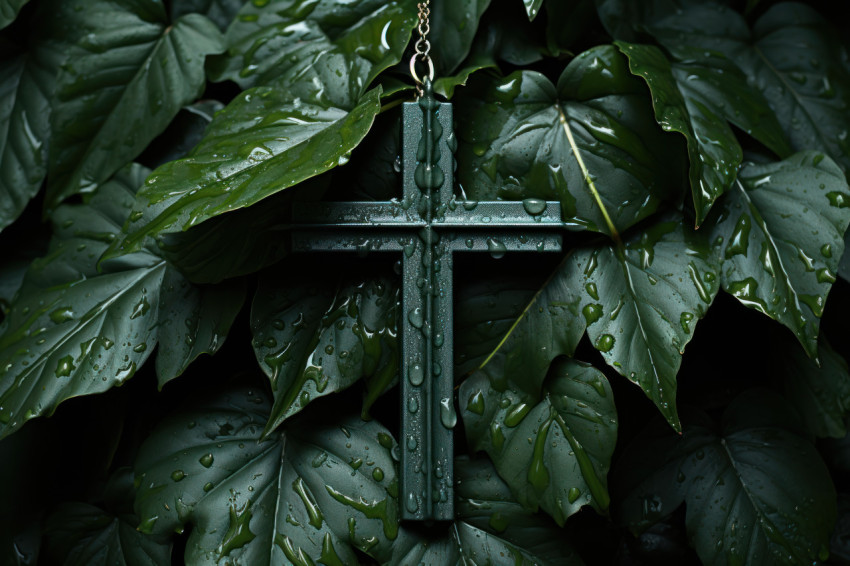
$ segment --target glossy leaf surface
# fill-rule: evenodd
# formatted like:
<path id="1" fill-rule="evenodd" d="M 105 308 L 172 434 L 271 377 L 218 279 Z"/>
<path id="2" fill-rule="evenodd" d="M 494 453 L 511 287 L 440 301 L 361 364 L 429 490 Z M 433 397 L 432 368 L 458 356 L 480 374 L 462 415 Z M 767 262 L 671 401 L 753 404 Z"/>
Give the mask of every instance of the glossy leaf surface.
<path id="1" fill-rule="evenodd" d="M 482 81 L 472 92 L 466 88 L 463 98 L 458 98 L 459 180 L 470 198 L 481 199 L 503 198 L 519 199 L 532 197 L 561 200 L 565 222 L 612 235 L 617 234 L 653 212 L 666 188 L 661 157 L 657 152 L 665 146 L 662 132 L 652 119 L 643 84 L 629 73 L 626 59 L 613 47 L 597 47 L 583 53 L 572 61 L 563 72 L 556 87 L 542 75 L 531 71 L 517 72 L 501 80 Z"/>
<path id="2" fill-rule="evenodd" d="M 850 221 L 850 193 L 843 173 L 832 160 L 817 152 L 804 152 L 778 163 L 745 166 L 720 207 L 712 228 L 713 245 L 722 263 L 722 286 L 744 304 L 777 320 L 794 332 L 809 355 L 816 356 L 820 318 L 844 248 L 843 236 Z"/>
<path id="3" fill-rule="evenodd" d="M 363 378 L 367 382 L 368 396 L 363 409 L 366 414 L 370 405 L 397 378 L 400 345 L 397 339 L 397 331 L 400 291 L 394 277 L 354 276 L 341 277 L 336 281 L 328 274 L 305 275 L 306 269 L 295 274 L 288 269 L 273 270 L 262 276 L 252 307 L 252 325 L 254 349 L 258 362 L 271 381 L 275 401 L 266 432 L 271 431 L 319 397 L 344 390 Z"/>
<path id="4" fill-rule="evenodd" d="M 231 79 L 244 88 L 281 82 L 298 96 L 306 96 L 299 89 L 299 84 L 311 88 L 309 96 L 315 95 L 319 105 L 352 109 L 377 75 L 400 60 L 416 21 L 416 3 L 412 0 L 370 0 L 355 2 L 340 0 L 274 0 L 267 2 L 247 2 L 226 32 L 227 57 L 218 59 L 212 66 L 214 78 L 218 80 Z"/>
<path id="5" fill-rule="evenodd" d="M 651 427 L 638 436 L 621 461 L 624 496 L 619 517 L 634 530 L 643 530 L 684 503 L 689 537 L 704 565 L 745 564 L 800 564 L 826 558 L 828 539 L 836 518 L 835 492 L 828 472 L 814 446 L 787 425 L 794 420 L 790 414 L 764 403 L 767 398 L 745 393 L 726 410 L 720 430 L 706 415 L 698 414 L 686 425 L 684 435 L 679 438 L 664 426 Z"/>
<path id="6" fill-rule="evenodd" d="M 102 392 L 129 379 L 160 342 L 157 367 L 161 384 L 178 375 L 198 353 L 217 351 L 245 296 L 239 286 L 223 289 L 195 289 L 162 258 L 147 250 L 105 265 L 98 271 L 97 260 L 120 231 L 120 225 L 133 203 L 135 191 L 148 171 L 135 165 L 121 172 L 94 195 L 88 204 L 62 207 L 54 215 L 56 235 L 47 256 L 33 262 L 0 332 L 0 436 L 8 435 L 33 417 L 51 413 L 60 402 L 71 397 Z"/>
<path id="7" fill-rule="evenodd" d="M 850 147 L 847 140 L 847 133 L 850 126 L 847 110 L 850 99 L 850 73 L 845 63 L 846 53 L 827 21 L 811 8 L 801 3 L 785 2 L 774 5 L 761 16 L 750 31 L 743 17 L 727 6 L 711 2 L 685 4 L 684 9 L 653 14 L 657 21 L 649 22 L 649 32 L 672 52 L 686 39 L 688 44 L 698 49 L 721 53 L 741 68 L 753 87 L 761 92 L 776 115 L 782 117 L 781 124 L 793 150 L 819 150 L 829 154 L 845 171 L 850 165 Z"/>
<path id="8" fill-rule="evenodd" d="M 473 449 L 487 452 L 519 503 L 532 510 L 541 507 L 561 525 L 583 505 L 590 504 L 602 511 L 606 510 L 610 501 L 606 478 L 617 433 L 616 409 L 610 387 L 603 374 L 591 366 L 567 359 L 554 362 L 548 377 L 538 392 L 530 394 L 523 390 L 523 374 L 516 372 L 488 376 L 481 372 L 474 374 L 461 385 L 459 396 L 468 441 Z"/>
<path id="9" fill-rule="evenodd" d="M 298 420 L 270 440 L 259 441 L 272 405 L 262 392 L 239 389 L 194 406 L 164 421 L 144 444 L 135 465 L 140 486 L 135 506 L 142 520 L 141 531 L 165 534 L 191 526 L 185 559 L 188 564 L 217 564 L 223 559 L 259 565 L 293 563 L 357 564 L 354 547 L 380 559 L 388 556 L 398 535 L 397 477 L 391 452 L 396 444 L 390 435 L 377 421 L 366 423 L 355 416 L 337 411 L 335 419 Z"/>
<path id="10" fill-rule="evenodd" d="M 525 279 L 513 277 L 501 277 L 495 281 L 485 280 L 460 291 L 456 312 L 456 375 L 460 377 L 479 371 L 490 377 L 491 382 L 505 386 L 509 380 L 512 386 L 520 388 L 526 397 L 533 398 L 539 396 L 547 373 L 552 362 L 557 356 L 573 354 L 585 328 L 583 321 L 572 313 L 565 300 L 570 294 L 570 283 L 558 269 L 537 288 L 531 288 Z"/>
<path id="11" fill-rule="evenodd" d="M 50 128 L 49 119 L 51 110 L 50 101 L 53 92 L 60 54 L 55 47 L 37 40 L 29 50 L 23 51 L 0 39 L 0 76 L 3 80 L 0 84 L 0 230 L 13 223 L 40 188 L 47 170 L 47 156 Z"/>
<path id="12" fill-rule="evenodd" d="M 210 20 L 199 14 L 189 14 L 169 23 L 162 4 L 153 0 L 122 2 L 114 0 L 97 0 L 83 10 L 67 10 L 67 26 L 80 35 L 69 51 L 69 58 L 57 80 L 56 99 L 52 122 L 54 132 L 49 163 L 48 206 L 53 207 L 70 195 L 91 192 L 120 168 L 133 159 L 166 127 L 182 106 L 192 102 L 203 90 L 205 83 L 204 63 L 206 55 L 223 51 L 220 32 Z"/>
<path id="13" fill-rule="evenodd" d="M 490 0 L 461 0 L 452 2 L 436 2 L 431 5 L 431 32 L 428 39 L 432 44 L 431 56 L 435 63 L 436 77 L 442 78 L 455 72 L 469 53 L 482 15 L 490 4 Z"/>
<path id="14" fill-rule="evenodd" d="M 679 218 L 669 217 L 644 230 L 633 234 L 623 245 L 580 248 L 568 259 L 561 276 L 569 282 L 571 293 L 566 300 L 575 316 L 581 315 L 587 323 L 587 334 L 596 349 L 600 351 L 608 364 L 641 387 L 671 424 L 678 429 L 676 406 L 676 377 L 686 345 L 691 340 L 697 323 L 705 314 L 719 288 L 718 267 L 702 236 L 683 226 Z"/>
<path id="15" fill-rule="evenodd" d="M 534 20 L 539 12 L 543 4 L 543 0 L 523 0 L 529 19 L 530 20 Z"/>
<path id="16" fill-rule="evenodd" d="M 125 227 L 125 238 L 113 246 L 110 254 L 117 255 L 142 249 L 149 237 L 164 233 L 182 231 L 221 214 L 251 205 L 280 191 L 346 162 L 351 151 L 365 136 L 379 110 L 380 89 L 370 90 L 352 112 L 302 99 L 279 85 L 252 88 L 240 95 L 214 118 L 204 138 L 188 157 L 166 164 L 154 171 L 139 194 L 135 209 Z"/>
<path id="17" fill-rule="evenodd" d="M 759 113 L 763 113 L 765 102 L 758 91 L 754 91 L 747 86 L 746 77 L 732 63 L 720 55 L 684 62 L 671 62 L 658 47 L 619 42 L 618 47 L 628 56 L 632 72 L 645 79 L 652 93 L 656 119 L 665 131 L 680 132 L 687 140 L 690 165 L 690 182 L 696 214 L 697 226 L 703 222 L 712 204 L 733 183 L 742 160 L 742 149 L 725 117 L 727 113 L 737 122 L 757 122 Z M 774 145 L 787 153 L 775 118 L 758 131 L 767 130 L 768 137 L 780 140 Z M 747 117 L 735 120 L 734 115 Z M 753 133 L 753 126 L 747 130 Z"/>

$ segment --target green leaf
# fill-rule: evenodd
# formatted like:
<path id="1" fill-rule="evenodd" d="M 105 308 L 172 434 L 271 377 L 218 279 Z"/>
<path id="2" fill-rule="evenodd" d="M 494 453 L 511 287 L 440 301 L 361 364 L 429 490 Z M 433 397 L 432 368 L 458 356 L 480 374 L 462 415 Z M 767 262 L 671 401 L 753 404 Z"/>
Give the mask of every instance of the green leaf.
<path id="1" fill-rule="evenodd" d="M 809 564 L 827 558 L 829 536 L 836 519 L 836 496 L 829 473 L 813 444 L 787 427 L 792 414 L 765 405 L 765 394 L 760 393 L 738 397 L 728 408 L 720 428 L 701 412 L 687 423 L 682 436 L 673 435 L 666 427 L 651 427 L 638 436 L 618 463 L 624 496 L 619 511 L 621 520 L 640 532 L 685 502 L 688 536 L 704 565 L 742 564 L 763 565 Z"/>
<path id="2" fill-rule="evenodd" d="M 309 2 L 289 0 L 274 0 L 267 2 L 250 2 L 245 4 L 226 33 L 227 56 L 218 58 L 212 65 L 212 77 L 217 81 L 231 79 L 244 88 L 262 85 L 279 84 L 303 97 L 301 85 L 318 90 L 318 101 L 321 105 L 352 109 L 380 71 L 399 62 L 416 23 L 416 3 L 412 0 L 368 0 L 354 3 L 342 0 L 314 0 Z"/>
<path id="3" fill-rule="evenodd" d="M 170 16 L 171 20 L 173 21 L 186 14 L 193 13 L 199 13 L 204 15 L 214 22 L 223 33 L 233 21 L 237 13 L 247 0 L 180 0 L 171 3 Z"/>
<path id="4" fill-rule="evenodd" d="M 732 9 L 715 3 L 692 3 L 679 10 L 655 15 L 658 19 L 648 25 L 648 30 L 664 46 L 674 52 L 686 37 L 690 46 L 710 53 L 719 52 L 739 66 L 754 87 L 761 92 L 778 118 L 793 150 L 820 150 L 830 156 L 846 171 L 850 166 L 850 141 L 846 138 L 850 124 L 846 107 L 850 98 L 850 73 L 845 63 L 846 55 L 837 35 L 825 19 L 811 8 L 801 3 L 784 2 L 771 6 L 749 31 L 743 17 Z"/>
<path id="5" fill-rule="evenodd" d="M 583 505 L 590 504 L 602 511 L 608 509 L 607 475 L 617 436 L 617 415 L 610 387 L 603 374 L 591 366 L 569 359 L 562 359 L 554 364 L 541 389 L 535 393 L 525 392 L 518 383 L 520 374 L 506 372 L 500 375 L 475 373 L 461 385 L 459 395 L 467 438 L 472 449 L 486 451 L 519 503 L 532 510 L 542 507 L 561 525 Z"/>
<path id="6" fill-rule="evenodd" d="M 492 382 L 501 383 L 505 376 L 523 376 L 511 383 L 528 396 L 539 396 L 547 373 L 552 362 L 557 356 L 573 354 L 585 329 L 582 319 L 573 315 L 565 300 L 570 295 L 569 282 L 558 268 L 538 288 L 530 288 L 528 280 L 505 275 L 494 281 L 482 281 L 462 287 L 459 293 L 455 337 L 457 354 L 456 361 L 456 375 L 460 376 L 480 371 L 489 376 Z"/>
<path id="7" fill-rule="evenodd" d="M 523 0 L 528 16 L 529 20 L 532 21 L 535 19 L 543 3 L 543 0 Z"/>
<path id="8" fill-rule="evenodd" d="M 223 50 L 220 33 L 211 21 L 199 14 L 188 14 L 169 24 L 162 3 L 151 0 L 121 3 L 107 0 L 98 0 L 80 11 L 69 11 L 67 27 L 80 34 L 58 79 L 52 124 L 54 133 L 49 162 L 48 207 L 53 207 L 70 195 L 89 192 L 134 158 L 165 128 L 180 109 L 201 94 L 205 85 L 204 63 L 206 55 Z"/>
<path id="9" fill-rule="evenodd" d="M 492 464 L 485 458 L 471 460 L 465 457 L 457 457 L 455 463 L 457 521 L 437 528 L 419 529 L 412 525 L 406 526 L 393 546 L 393 558 L 384 564 L 395 566 L 417 566 L 421 564 L 501 564 L 510 557 L 511 564 L 522 566 L 542 565 L 583 566 L 583 562 L 567 541 L 562 530 L 545 517 L 527 510 L 514 500 L 507 485 L 501 481 Z"/>
<path id="10" fill-rule="evenodd" d="M 519 71 L 503 79 L 492 79 L 466 89 L 458 101 L 458 178 L 472 199 L 494 198 L 517 199 L 532 197 L 561 200 L 565 222 L 608 234 L 616 238 L 619 233 L 654 211 L 667 188 L 665 175 L 670 169 L 670 152 L 661 153 L 666 146 L 663 133 L 653 120 L 647 103 L 645 86 L 629 73 L 625 58 L 611 45 L 585 51 L 569 64 L 559 79 L 557 89 L 542 73 Z"/>
<path id="11" fill-rule="evenodd" d="M 469 54 L 481 17 L 490 4 L 490 0 L 460 0 L 451 2 L 436 2 L 431 5 L 430 25 L 431 29 L 428 40 L 432 43 L 431 57 L 434 61 L 437 77 L 443 78 L 454 73 Z"/>
<path id="12" fill-rule="evenodd" d="M 46 533 L 46 553 L 53 563 L 65 566 L 159 566 L 171 563 L 171 543 L 161 537 L 151 537 L 136 530 L 138 520 L 130 509 L 105 509 L 86 503 L 73 502 L 59 504 L 47 520 Z M 132 506 L 133 487 L 131 474 L 126 474 L 129 479 L 129 485 L 119 486 L 122 496 L 129 495 Z M 108 485 L 106 489 L 114 489 L 115 485 Z"/>
<path id="13" fill-rule="evenodd" d="M 490 54 L 473 53 L 462 65 L 459 71 L 455 74 L 451 76 L 438 78 L 434 83 L 434 92 L 450 100 L 454 95 L 455 89 L 460 86 L 465 86 L 471 75 L 479 70 L 491 68 L 496 69 L 497 65 Z"/>
<path id="14" fill-rule="evenodd" d="M 803 152 L 783 161 L 764 165 L 749 165 L 743 168 L 729 193 L 717 206 L 718 213 L 711 223 L 713 244 L 722 264 L 722 283 L 724 290 L 734 295 L 745 305 L 761 312 L 782 323 L 793 331 L 811 358 L 816 356 L 820 318 L 844 249 L 843 235 L 850 221 L 850 193 L 843 173 L 832 160 L 817 152 Z"/>
<path id="15" fill-rule="evenodd" d="M 269 440 L 261 441 L 261 434 L 269 415 L 270 403 L 262 392 L 242 389 L 233 391 L 192 407 L 164 421 L 143 444 L 135 465 L 139 487 L 135 508 L 141 518 L 140 531 L 163 535 L 192 526 L 187 542 L 186 564 L 218 564 L 221 559 L 259 566 L 287 563 L 357 564 L 355 548 L 381 560 L 389 556 L 398 533 L 397 476 L 391 451 L 398 448 L 391 436 L 377 421 L 363 422 L 355 415 L 337 410 L 332 418 L 321 412 L 312 420 L 299 419 Z"/>
<path id="16" fill-rule="evenodd" d="M 848 433 L 844 422 L 850 408 L 850 375 L 846 361 L 828 345 L 823 338 L 818 345 L 820 368 L 798 348 L 794 348 L 792 343 L 781 349 L 788 354 L 774 360 L 774 370 L 781 378 L 781 387 L 786 397 L 801 414 L 809 430 L 817 437 L 842 438 Z"/>
<path id="17" fill-rule="evenodd" d="M 29 0 L 0 0 L 0 30 L 13 22 L 21 9 Z"/>
<path id="18" fill-rule="evenodd" d="M 399 354 L 397 322 L 401 292 L 394 277 L 379 276 L 371 269 L 366 277 L 352 275 L 336 277 L 326 271 L 308 267 L 294 267 L 290 261 L 285 267 L 268 272 L 261 277 L 252 307 L 253 345 L 258 362 L 271 381 L 275 401 L 265 433 L 269 433 L 317 398 L 346 389 L 361 379 L 366 380 L 368 392 L 363 411 L 366 415 L 371 404 L 397 378 Z"/>
<path id="19" fill-rule="evenodd" d="M 33 417 L 51 413 L 59 403 L 71 397 L 102 392 L 127 380 L 150 355 L 158 341 L 161 352 L 157 363 L 160 385 L 176 376 L 199 352 L 214 352 L 222 345 L 225 334 L 241 306 L 245 294 L 238 283 L 230 287 L 198 289 L 190 286 L 165 260 L 148 250 L 104 264 L 98 272 L 97 260 L 120 231 L 120 224 L 134 201 L 134 194 L 148 170 L 133 164 L 100 188 L 86 205 L 59 207 L 54 216 L 56 235 L 47 256 L 33 262 L 21 288 L 0 331 L 0 437 L 8 435 Z"/>
<path id="20" fill-rule="evenodd" d="M 618 47 L 628 57 L 632 72 L 644 78 L 652 93 L 656 119 L 665 131 L 676 131 L 686 137 L 690 162 L 690 181 L 698 226 L 704 221 L 712 204 L 733 183 L 742 160 L 742 149 L 724 115 L 743 116 L 750 122 L 758 122 L 759 111 L 767 105 L 760 93 L 748 87 L 746 77 L 735 65 L 721 56 L 706 57 L 693 61 L 671 63 L 658 47 L 617 42 Z M 766 131 L 764 138 L 782 140 L 782 133 L 773 115 L 769 114 L 765 127 L 750 123 L 748 128 L 749 133 Z M 787 147 L 783 143 L 776 145 L 784 153 L 788 153 Z"/>
<path id="21" fill-rule="evenodd" d="M 151 168 L 156 168 L 166 163 L 186 156 L 201 140 L 214 115 L 225 106 L 217 100 L 201 100 L 180 110 L 165 130 L 155 139 L 151 143 L 140 156 L 138 161 Z"/>
<path id="22" fill-rule="evenodd" d="M 214 117 L 204 138 L 189 157 L 166 164 L 154 171 L 139 194 L 135 208 L 124 228 L 125 238 L 112 246 L 109 257 L 141 250 L 149 237 L 187 229 L 213 217 L 254 204 L 278 192 L 347 162 L 349 153 L 364 138 L 380 108 L 380 89 L 371 90 L 351 112 L 296 97 L 280 86 L 262 86 L 245 91 Z"/>
<path id="23" fill-rule="evenodd" d="M 0 38 L 0 74 L 3 78 L 0 88 L 0 230 L 11 224 L 22 212 L 30 200 L 39 190 L 46 174 L 48 143 L 50 135 L 50 103 L 61 53 L 50 43 L 36 38 L 28 51 L 19 51 Z"/>
<path id="24" fill-rule="evenodd" d="M 679 218 L 668 217 L 630 237 L 623 246 L 580 247 L 567 261 L 560 276 L 569 281 L 570 295 L 564 300 L 576 317 L 581 313 L 587 323 L 587 335 L 609 365 L 641 387 L 672 426 L 678 430 L 679 424 L 676 408 L 676 377 L 686 345 L 692 338 L 697 322 L 705 315 L 719 288 L 718 268 L 704 239 L 684 226 Z"/>

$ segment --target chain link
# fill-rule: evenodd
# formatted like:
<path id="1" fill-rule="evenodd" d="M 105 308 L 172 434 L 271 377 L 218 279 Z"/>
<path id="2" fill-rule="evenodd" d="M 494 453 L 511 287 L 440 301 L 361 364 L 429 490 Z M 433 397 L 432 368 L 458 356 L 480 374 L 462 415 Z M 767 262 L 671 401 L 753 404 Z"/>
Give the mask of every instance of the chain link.
<path id="1" fill-rule="evenodd" d="M 427 66 L 428 72 L 427 78 L 433 82 L 434 76 L 434 65 L 430 55 L 431 45 L 428 39 L 428 35 L 430 32 L 430 0 L 426 0 L 418 3 L 418 32 L 420 37 L 415 44 L 415 52 L 410 61 L 410 71 L 413 78 L 416 83 L 417 98 L 421 97 L 423 93 L 423 89 L 424 77 L 420 77 L 416 70 L 417 61 L 420 61 Z"/>

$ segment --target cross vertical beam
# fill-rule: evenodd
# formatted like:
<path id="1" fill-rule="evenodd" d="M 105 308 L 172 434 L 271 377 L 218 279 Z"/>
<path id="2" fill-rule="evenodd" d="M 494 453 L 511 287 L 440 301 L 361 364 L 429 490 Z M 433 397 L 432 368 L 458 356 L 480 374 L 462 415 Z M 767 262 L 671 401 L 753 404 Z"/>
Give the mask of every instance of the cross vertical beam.
<path id="1" fill-rule="evenodd" d="M 453 482 L 453 429 L 456 419 L 453 406 L 452 287 L 451 253 L 441 244 L 432 222 L 452 196 L 454 167 L 452 107 L 424 95 L 418 103 L 404 103 L 402 111 L 403 206 L 415 207 L 426 224 L 418 233 L 413 253 L 405 255 L 403 262 L 402 325 L 402 351 L 400 383 L 402 424 L 400 442 L 402 446 L 400 460 L 401 470 L 400 493 L 403 498 L 401 518 L 409 520 L 453 520 L 452 486 Z"/>

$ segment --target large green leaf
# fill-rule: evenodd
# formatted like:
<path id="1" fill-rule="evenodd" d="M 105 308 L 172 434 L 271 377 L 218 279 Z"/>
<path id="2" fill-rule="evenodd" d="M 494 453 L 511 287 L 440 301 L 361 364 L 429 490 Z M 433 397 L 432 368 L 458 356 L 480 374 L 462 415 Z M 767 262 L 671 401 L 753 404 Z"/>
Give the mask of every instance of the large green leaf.
<path id="1" fill-rule="evenodd" d="M 572 355 L 585 329 L 584 321 L 572 313 L 565 299 L 570 296 L 569 283 L 559 268 L 537 288 L 530 288 L 528 279 L 506 276 L 493 281 L 481 281 L 464 287 L 459 291 L 456 326 L 456 373 L 459 377 L 480 370 L 490 377 L 491 382 L 504 383 L 507 375 L 513 386 L 520 388 L 525 395 L 532 397 L 539 395 L 553 359 L 561 355 Z M 519 380 L 512 376 L 523 376 Z"/>
<path id="2" fill-rule="evenodd" d="M 583 505 L 590 504 L 603 512 L 608 506 L 607 475 L 617 436 L 617 415 L 610 387 L 603 374 L 591 366 L 569 359 L 562 359 L 554 364 L 541 389 L 533 394 L 522 389 L 523 373 L 511 372 L 488 376 L 481 372 L 474 374 L 461 385 L 459 395 L 468 442 L 473 449 L 486 451 L 519 503 L 533 510 L 541 507 L 561 525 Z"/>
<path id="3" fill-rule="evenodd" d="M 798 338 L 810 356 L 816 356 L 820 318 L 844 249 L 843 235 L 850 221 L 850 193 L 843 173 L 832 160 L 820 153 L 804 151 L 784 161 L 765 165 L 749 165 L 743 168 L 729 193 L 717 206 L 718 213 L 711 223 L 713 244 L 722 262 L 722 286 L 745 305 L 764 313 L 788 327 Z"/>
<path id="4" fill-rule="evenodd" d="M 845 420 L 850 410 L 850 375 L 846 361 L 828 345 L 824 339 L 820 339 L 818 347 L 820 367 L 800 349 L 791 344 L 781 350 L 788 354 L 773 359 L 774 372 L 782 378 L 780 385 L 786 396 L 794 405 L 801 414 L 809 430 L 818 437 L 844 438 L 847 433 Z"/>
<path id="5" fill-rule="evenodd" d="M 416 3 L 412 0 L 370 0 L 355 2 L 340 0 L 273 0 L 246 3 L 226 33 L 227 56 L 218 58 L 212 66 L 214 80 L 231 79 L 244 88 L 277 83 L 301 96 L 300 84 L 318 90 L 318 102 L 323 105 L 352 109 L 379 72 L 399 62 L 416 23 Z"/>
<path id="6" fill-rule="evenodd" d="M 619 510 L 621 520 L 639 532 L 685 503 L 688 535 L 704 565 L 746 564 L 754 566 L 808 564 L 827 558 L 829 536 L 836 519 L 835 492 L 827 469 L 814 446 L 787 425 L 794 420 L 791 414 L 767 405 L 765 391 L 737 398 L 724 414 L 721 428 L 701 413 L 686 423 L 683 436 L 677 436 L 663 426 L 651 427 L 638 436 L 618 464 L 622 474 L 616 475 L 624 494 Z"/>
<path id="7" fill-rule="evenodd" d="M 148 250 L 104 264 L 98 272 L 97 259 L 120 232 L 120 225 L 134 201 L 134 193 L 148 171 L 137 164 L 124 170 L 94 194 L 88 204 L 60 207 L 54 217 L 56 235 L 47 256 L 33 262 L 0 330 L 0 437 L 8 435 L 33 417 L 51 413 L 60 402 L 71 397 L 101 392 L 127 381 L 160 343 L 157 368 L 161 385 L 179 374 L 199 353 L 217 351 L 245 296 L 239 283 L 226 287 L 194 288 L 162 258 Z"/>
<path id="8" fill-rule="evenodd" d="M 24 209 L 30 200 L 39 191 L 47 169 L 47 155 L 50 130 L 49 119 L 51 110 L 50 103 L 61 53 L 52 45 L 46 41 L 35 38 L 28 51 L 20 51 L 0 38 L 0 76 L 4 77 L 0 85 L 0 230 L 12 223 Z"/>
<path id="9" fill-rule="evenodd" d="M 523 0 L 528 16 L 529 20 L 534 20 L 543 4 L 543 0 Z"/>
<path id="10" fill-rule="evenodd" d="M 69 50 L 68 59 L 58 79 L 52 124 L 54 133 L 50 150 L 48 196 L 48 206 L 54 206 L 72 194 L 90 192 L 143 150 L 153 138 L 163 131 L 182 106 L 193 101 L 202 92 L 205 85 L 204 63 L 206 55 L 223 50 L 220 32 L 210 20 L 199 14 L 188 14 L 173 22 L 168 21 L 163 4 L 154 0 L 96 0 L 81 10 L 68 10 L 66 26 L 80 37 Z"/>
<path id="11" fill-rule="evenodd" d="M 203 140 L 188 157 L 166 164 L 154 171 L 139 194 L 135 208 L 126 225 L 124 240 L 114 243 L 110 256 L 141 250 L 150 236 L 185 230 L 215 216 L 253 204 L 278 192 L 347 162 L 349 153 L 365 136 L 380 108 L 380 88 L 371 90 L 351 112 L 298 97 L 279 85 L 256 87 L 244 92 L 214 117 Z"/>
<path id="12" fill-rule="evenodd" d="M 519 71 L 505 78 L 481 81 L 475 89 L 467 88 L 458 100 L 458 180 L 472 199 L 496 198 L 519 199 L 533 197 L 561 200 L 565 222 L 614 236 L 657 209 L 658 196 L 666 193 L 665 173 L 671 169 L 663 133 L 652 118 L 644 85 L 629 73 L 625 58 L 611 45 L 588 50 L 572 61 L 563 72 L 556 88 L 542 73 Z"/>
<path id="13" fill-rule="evenodd" d="M 456 71 L 461 63 L 469 54 L 482 15 L 490 4 L 490 0 L 461 0 L 450 2 L 436 2 L 431 5 L 431 29 L 428 38 L 432 45 L 431 56 L 434 61 L 437 77 L 444 77 Z"/>
<path id="14" fill-rule="evenodd" d="M 720 52 L 740 67 L 752 85 L 762 93 L 777 116 L 794 151 L 816 149 L 827 153 L 846 171 L 850 166 L 850 143 L 847 138 L 850 122 L 847 110 L 850 99 L 850 72 L 845 62 L 846 55 L 839 39 L 826 20 L 811 8 L 801 3 L 785 2 L 774 5 L 749 30 L 743 17 L 731 8 L 718 3 L 708 2 L 685 2 L 681 9 L 656 12 L 647 24 L 648 29 L 663 45 L 674 53 L 686 41 L 688 45 L 710 54 Z"/>
<path id="15" fill-rule="evenodd" d="M 632 72 L 644 78 L 652 93 L 656 119 L 665 131 L 675 131 L 684 135 L 687 141 L 690 164 L 690 182 L 696 214 L 697 226 L 703 222 L 712 204 L 733 183 L 742 160 L 742 150 L 726 118 L 740 124 L 745 123 L 746 130 L 773 144 L 783 157 L 790 152 L 782 137 L 782 132 L 773 114 L 765 112 L 767 105 L 760 93 L 748 86 L 746 76 L 731 62 L 724 57 L 717 55 L 671 63 L 658 47 L 618 42 L 618 46 L 628 58 Z"/>
<path id="16" fill-rule="evenodd" d="M 718 268 L 704 238 L 684 226 L 679 218 L 669 217 L 629 237 L 624 246 L 587 247 L 579 249 L 568 259 L 561 276 L 568 280 L 572 294 L 565 299 L 576 317 L 580 312 L 587 323 L 587 335 L 608 363 L 620 373 L 639 385 L 674 427 L 679 428 L 676 407 L 676 377 L 686 345 L 691 340 L 698 320 L 704 316 L 719 288 Z"/>
<path id="17" fill-rule="evenodd" d="M 545 517 L 528 510 L 515 501 L 508 486 L 501 480 L 490 462 L 485 458 L 471 460 L 465 457 L 455 458 L 456 496 L 456 521 L 430 529 L 418 529 L 410 525 L 404 528 L 399 538 L 393 545 L 393 556 L 386 564 L 393 566 L 445 565 L 464 566 L 475 564 L 501 565 L 507 561 L 516 566 L 549 565 L 556 566 L 580 566 L 584 563 L 567 542 L 564 532 Z"/>
<path id="18" fill-rule="evenodd" d="M 398 484 L 392 452 L 396 445 L 389 433 L 376 421 L 364 422 L 348 412 L 319 413 L 313 420 L 298 419 L 270 440 L 259 441 L 271 407 L 263 392 L 241 389 L 187 409 L 162 423 L 143 445 L 135 466 L 140 486 L 135 506 L 142 520 L 140 530 L 164 535 L 192 525 L 185 558 L 187 564 L 217 564 L 222 559 L 260 566 L 270 564 L 292 563 L 357 564 L 355 548 L 380 559 L 389 555 L 399 530 L 397 496 Z"/>
<path id="19" fill-rule="evenodd" d="M 4 28 L 14 21 L 19 11 L 29 0 L 0 0 L 0 29 Z"/>
<path id="20" fill-rule="evenodd" d="M 365 415 L 373 401 L 397 378 L 399 350 L 397 340 L 397 322 L 400 298 L 400 290 L 394 278 L 372 272 L 363 278 L 352 275 L 337 278 L 320 270 L 313 276 L 310 266 L 295 267 L 291 264 L 262 275 L 252 308 L 253 345 L 258 362 L 271 381 L 275 401 L 266 434 L 319 397 L 344 390 L 363 378 L 367 382 L 368 394 L 363 410 Z"/>
<path id="21" fill-rule="evenodd" d="M 288 563 L 340 565 L 358 564 L 356 549 L 387 565 L 498 563 L 509 555 L 515 564 L 583 564 L 550 521 L 521 508 L 487 462 L 457 459 L 458 519 L 453 523 L 426 530 L 401 526 L 398 521 L 397 444 L 389 432 L 375 421 L 365 422 L 337 405 L 325 405 L 331 410 L 301 415 L 284 425 L 282 433 L 270 440 L 259 440 L 271 406 L 263 394 L 242 389 L 225 393 L 189 408 L 163 422 L 145 442 L 136 463 L 140 488 L 135 506 L 142 519 L 140 530 L 164 535 L 191 526 L 185 559 L 188 565 L 219 564 L 222 559 L 256 565 Z"/>

